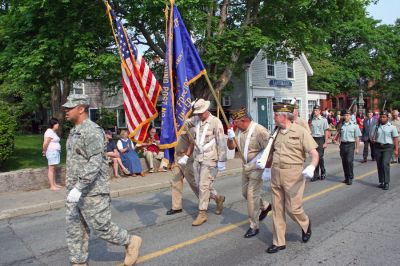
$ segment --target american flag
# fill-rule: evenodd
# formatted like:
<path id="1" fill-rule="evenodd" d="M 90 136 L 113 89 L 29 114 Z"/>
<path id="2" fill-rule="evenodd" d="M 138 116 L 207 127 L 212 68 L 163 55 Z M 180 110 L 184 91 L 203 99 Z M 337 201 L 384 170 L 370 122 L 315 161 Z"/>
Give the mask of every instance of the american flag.
<path id="1" fill-rule="evenodd" d="M 138 142 L 142 142 L 144 141 L 151 122 L 158 114 L 156 108 L 157 99 L 161 89 L 161 87 L 142 56 L 139 55 L 136 47 L 129 37 L 120 19 L 117 18 L 112 9 L 111 12 L 112 16 L 116 24 L 116 34 L 121 55 L 122 78 L 125 114 L 129 133 L 129 137 Z"/>

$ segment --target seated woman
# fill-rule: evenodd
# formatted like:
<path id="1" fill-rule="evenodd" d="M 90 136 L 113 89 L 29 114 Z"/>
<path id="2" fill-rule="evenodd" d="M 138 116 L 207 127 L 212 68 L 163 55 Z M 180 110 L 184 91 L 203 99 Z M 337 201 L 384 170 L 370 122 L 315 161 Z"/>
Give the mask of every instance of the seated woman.
<path id="1" fill-rule="evenodd" d="M 159 168 L 158 171 L 165 172 L 167 171 L 167 167 L 168 163 L 165 163 L 164 157 L 164 153 L 159 149 L 160 141 L 158 134 L 157 136 L 156 128 L 151 128 L 144 143 L 143 142 L 140 146 L 144 148 L 144 155 L 147 162 L 149 166 L 149 173 L 153 173 L 154 171 L 154 159 L 162 160 Z"/>
<path id="2" fill-rule="evenodd" d="M 113 164 L 114 176 L 119 178 L 118 167 L 120 167 L 124 174 L 129 175 L 130 173 L 128 169 L 124 167 L 123 163 L 122 162 L 118 151 L 113 141 L 112 140 L 112 132 L 108 129 L 105 133 L 106 137 L 107 147 L 107 156 L 112 160 Z"/>
<path id="3" fill-rule="evenodd" d="M 133 143 L 128 137 L 128 133 L 126 130 L 122 130 L 120 134 L 120 140 L 118 140 L 117 145 L 118 150 L 120 153 L 121 159 L 124 166 L 128 169 L 132 176 L 134 176 L 137 174 L 141 174 L 139 175 L 144 176 L 141 165 L 140 160 L 135 150 L 135 147 Z"/>

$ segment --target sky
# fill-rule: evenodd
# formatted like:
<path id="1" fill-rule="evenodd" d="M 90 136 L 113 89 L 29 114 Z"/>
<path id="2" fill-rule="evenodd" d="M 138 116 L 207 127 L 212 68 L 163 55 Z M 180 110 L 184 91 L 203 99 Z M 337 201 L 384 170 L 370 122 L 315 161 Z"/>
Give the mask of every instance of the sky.
<path id="1" fill-rule="evenodd" d="M 369 13 L 374 19 L 381 20 L 383 24 L 394 24 L 397 18 L 400 18 L 400 0 L 379 0 L 379 2 L 375 5 L 371 5 L 366 9 Z"/>

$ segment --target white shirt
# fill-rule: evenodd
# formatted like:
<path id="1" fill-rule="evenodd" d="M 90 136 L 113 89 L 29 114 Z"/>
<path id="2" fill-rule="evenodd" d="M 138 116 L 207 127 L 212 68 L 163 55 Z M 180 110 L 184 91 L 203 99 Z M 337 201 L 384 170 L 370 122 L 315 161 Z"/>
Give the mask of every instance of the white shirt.
<path id="1" fill-rule="evenodd" d="M 59 151 L 61 150 L 60 139 L 58 135 L 51 129 L 49 129 L 51 128 L 47 129 L 44 135 L 44 138 L 50 138 L 51 140 L 47 148 L 47 151 Z"/>
<path id="2" fill-rule="evenodd" d="M 126 144 L 129 140 L 131 143 L 132 150 L 133 149 L 135 149 L 135 145 L 134 144 L 130 139 L 125 139 L 127 140 L 120 139 L 119 141 L 118 139 L 117 146 L 117 147 L 120 152 L 123 148 L 122 142 L 123 140 Z"/>

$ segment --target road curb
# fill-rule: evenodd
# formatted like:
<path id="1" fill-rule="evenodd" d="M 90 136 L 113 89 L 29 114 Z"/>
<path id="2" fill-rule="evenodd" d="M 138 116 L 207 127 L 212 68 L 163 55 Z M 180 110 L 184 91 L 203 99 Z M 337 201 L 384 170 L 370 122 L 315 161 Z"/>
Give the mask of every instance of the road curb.
<path id="1" fill-rule="evenodd" d="M 63 208 L 65 204 L 65 200 L 56 200 L 48 202 L 32 205 L 20 208 L 3 210 L 0 211 L 0 220 L 14 218 L 19 216 L 32 214 L 45 211 L 55 210 L 61 208 Z M 111 198 L 116 198 L 128 195 L 133 195 L 148 192 L 154 191 L 170 187 L 170 179 L 164 182 L 156 183 L 138 187 L 133 187 L 115 190 L 110 192 Z M 242 170 L 242 168 L 236 168 L 234 169 L 226 170 L 218 175 L 217 178 L 225 178 L 230 175 L 236 174 Z"/>

